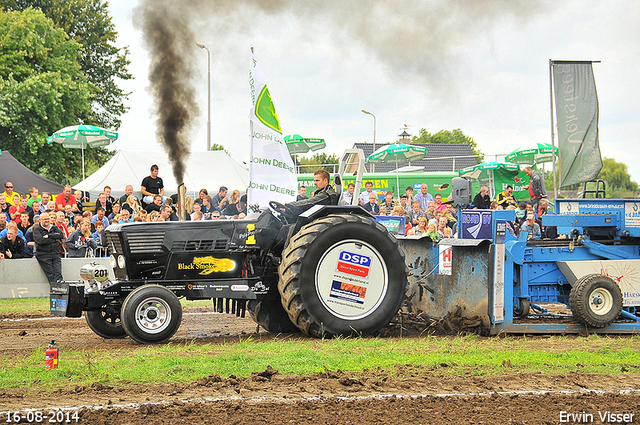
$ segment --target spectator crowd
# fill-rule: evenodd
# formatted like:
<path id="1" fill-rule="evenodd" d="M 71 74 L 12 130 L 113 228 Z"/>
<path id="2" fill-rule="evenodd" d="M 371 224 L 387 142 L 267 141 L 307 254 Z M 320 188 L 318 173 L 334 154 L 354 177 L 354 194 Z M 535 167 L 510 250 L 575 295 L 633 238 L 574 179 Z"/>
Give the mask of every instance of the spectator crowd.
<path id="1" fill-rule="evenodd" d="M 350 182 L 338 201 L 343 205 L 359 205 L 375 216 L 400 216 L 405 218 L 404 234 L 411 235 L 429 236 L 435 243 L 443 238 L 457 237 L 458 232 L 458 209 L 451 200 L 443 200 L 441 193 L 430 194 L 427 184 L 422 184 L 419 191 L 414 194 L 414 188 L 410 186 L 394 202 L 394 193 L 389 191 L 379 193 L 373 190 L 373 182 L 365 182 L 365 190 L 358 195 L 354 194 L 356 186 Z M 515 200 L 512 186 L 507 186 L 505 190 L 499 193 L 493 201 L 490 197 L 488 187 L 482 186 L 479 193 L 474 198 L 470 208 L 515 210 L 515 220 L 508 222 L 508 231 L 518 238 L 521 231 L 527 232 L 529 239 L 558 238 L 556 227 L 542 225 L 542 216 L 549 213 L 549 204 L 544 186 L 544 181 L 540 173 L 530 167 L 525 167 L 524 171 L 530 178 L 528 189 L 531 200 L 527 202 Z M 305 196 L 306 188 L 301 187 L 298 200 Z"/>
<path id="2" fill-rule="evenodd" d="M 427 184 L 422 184 L 419 192 L 415 195 L 413 187 L 407 187 L 405 193 L 401 194 L 398 201 L 394 201 L 394 193 L 390 191 L 379 193 L 373 189 L 373 183 L 368 180 L 365 184 L 365 190 L 358 195 L 354 195 L 355 189 L 354 183 L 349 183 L 345 192 L 341 195 L 339 203 L 343 205 L 359 205 L 374 216 L 393 216 L 404 217 L 405 228 L 399 234 L 429 236 L 432 241 L 436 242 L 443 238 L 450 238 L 456 234 L 458 226 L 458 212 L 451 200 L 444 200 L 440 192 L 433 195 L 429 193 Z"/>
<path id="3" fill-rule="evenodd" d="M 158 175 L 158 165 L 153 165 L 149 176 L 141 182 L 142 200 L 135 195 L 133 184 L 126 185 L 124 195 L 116 200 L 111 194 L 112 189 L 106 185 L 93 205 L 80 190 L 73 191 L 71 185 L 64 186 L 62 193 L 56 194 L 41 192 L 35 187 L 30 188 L 28 194 L 20 194 L 14 191 L 13 182 L 4 182 L 4 192 L 0 194 L 0 260 L 27 258 L 36 258 L 50 282 L 61 280 L 61 258 L 106 256 L 108 252 L 105 230 L 110 224 L 159 221 L 179 221 L 180 210 L 178 194 L 166 197 L 162 180 Z M 234 190 L 230 193 L 223 185 L 214 196 L 210 196 L 206 188 L 201 189 L 196 199 L 186 196 L 184 206 L 186 220 L 211 220 L 245 218 L 247 211 L 246 193 L 241 195 L 240 190 Z"/>
<path id="4" fill-rule="evenodd" d="M 67 185 L 60 194 L 40 193 L 37 187 L 30 188 L 28 194 L 20 194 L 14 191 L 12 182 L 4 182 L 4 192 L 0 194 L 0 259 L 36 258 L 51 283 L 61 279 L 61 257 L 87 257 L 107 255 L 107 244 L 105 230 L 110 224 L 140 222 L 178 221 L 181 212 L 177 194 L 167 197 L 157 164 L 150 167 L 150 175 L 144 178 L 140 186 L 141 200 L 135 195 L 133 183 L 126 185 L 123 195 L 117 199 L 112 196 L 110 187 L 106 185 L 92 206 L 82 192 Z M 359 205 L 373 215 L 404 217 L 405 227 L 404 234 L 427 236 L 435 242 L 443 238 L 456 237 L 458 230 L 458 211 L 451 200 L 444 200 L 440 193 L 430 194 L 425 183 L 416 194 L 411 186 L 395 202 L 393 192 L 376 193 L 371 182 L 366 182 L 364 191 L 355 195 L 355 185 L 351 182 L 340 196 L 340 205 Z M 530 238 L 556 238 L 555 229 L 542 226 L 541 217 L 548 212 L 548 202 L 537 172 L 528 167 L 524 170 L 531 178 L 530 190 L 531 202 L 516 202 L 512 195 L 513 189 L 510 185 L 492 201 L 489 196 L 489 189 L 484 185 L 474 199 L 473 207 L 483 209 L 514 209 L 516 218 L 508 227 L 516 237 L 522 230 L 528 232 Z M 236 189 L 230 192 L 222 185 L 212 197 L 206 188 L 200 189 L 196 198 L 185 196 L 184 215 L 186 220 L 243 219 L 247 213 L 247 195 Z M 306 186 L 301 186 L 297 197 L 298 201 L 308 199 Z"/>

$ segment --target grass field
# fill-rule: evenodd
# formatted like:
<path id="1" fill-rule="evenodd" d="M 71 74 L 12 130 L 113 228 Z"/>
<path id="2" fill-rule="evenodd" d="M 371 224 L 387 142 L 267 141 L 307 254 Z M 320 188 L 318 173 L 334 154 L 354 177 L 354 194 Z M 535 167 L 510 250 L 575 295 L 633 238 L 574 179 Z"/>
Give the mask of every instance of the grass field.
<path id="1" fill-rule="evenodd" d="M 23 313 L 48 311 L 49 307 L 49 298 L 42 297 L 40 298 L 22 298 L 0 299 L 0 314 L 5 313 L 14 313 L 18 312 Z"/>
<path id="2" fill-rule="evenodd" d="M 263 370 L 269 365 L 283 373 L 305 375 L 322 372 L 326 369 L 358 372 L 368 369 L 389 368 L 399 364 L 407 364 L 429 368 L 431 374 L 476 375 L 491 375 L 505 372 L 505 363 L 509 364 L 509 371 L 540 371 L 546 373 L 560 373 L 574 371 L 611 374 L 640 372 L 640 353 L 637 349 L 640 337 L 552 337 L 544 339 L 543 350 L 539 338 L 514 337 L 500 338 L 483 338 L 473 335 L 457 337 L 385 338 L 352 338 L 317 340 L 297 337 L 262 341 L 252 338 L 230 340 L 222 344 L 169 344 L 157 346 L 145 346 L 132 350 L 86 351 L 61 351 L 60 369 L 53 371 L 43 371 L 44 346 L 25 358 L 1 358 L 0 388 L 37 387 L 53 388 L 71 385 L 88 385 L 94 382 L 114 384 L 123 383 L 148 383 L 162 381 L 172 383 L 190 382 L 213 373 L 224 375 L 248 376 L 254 371 Z"/>
<path id="3" fill-rule="evenodd" d="M 305 375 L 337 369 L 347 372 L 359 372 L 366 369 L 385 368 L 406 364 L 425 368 L 431 375 L 492 375 L 505 372 L 507 366 L 510 372 L 525 371 L 540 371 L 544 373 L 560 373 L 574 371 L 611 374 L 640 372 L 640 337 L 580 336 L 525 337 L 487 338 L 472 335 L 459 337 L 361 338 L 311 339 L 303 337 L 233 338 L 217 344 L 188 343 L 147 346 L 132 349 L 61 351 L 60 369 L 53 371 L 43 371 L 44 346 L 29 355 L 17 358 L 0 357 L 0 388 L 54 389 L 76 385 L 89 385 L 94 382 L 115 385 L 159 382 L 186 383 L 216 373 L 224 377 L 229 375 L 248 376 L 251 372 L 263 370 L 269 365 L 283 373 Z M 34 299 L 0 300 L 0 312 L 34 312 L 48 309 L 48 298 Z"/>

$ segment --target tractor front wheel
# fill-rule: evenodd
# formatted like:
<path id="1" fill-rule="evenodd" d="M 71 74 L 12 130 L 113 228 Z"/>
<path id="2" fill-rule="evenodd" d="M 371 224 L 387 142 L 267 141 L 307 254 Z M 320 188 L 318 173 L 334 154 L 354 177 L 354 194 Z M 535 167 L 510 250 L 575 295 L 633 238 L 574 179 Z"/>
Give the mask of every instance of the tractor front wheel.
<path id="1" fill-rule="evenodd" d="M 100 310 L 85 311 L 85 319 L 88 325 L 93 332 L 102 337 L 108 339 L 117 339 L 126 337 L 127 335 L 122 325 L 120 317 L 122 304 L 118 301 L 113 301 L 103 306 Z"/>
<path id="2" fill-rule="evenodd" d="M 134 340 L 142 344 L 157 344 L 165 342 L 173 336 L 180 326 L 182 317 L 182 309 L 179 301 L 175 294 L 164 286 L 156 285 L 145 285 L 138 288 L 129 294 L 123 303 L 121 317 L 123 327 L 127 334 Z"/>

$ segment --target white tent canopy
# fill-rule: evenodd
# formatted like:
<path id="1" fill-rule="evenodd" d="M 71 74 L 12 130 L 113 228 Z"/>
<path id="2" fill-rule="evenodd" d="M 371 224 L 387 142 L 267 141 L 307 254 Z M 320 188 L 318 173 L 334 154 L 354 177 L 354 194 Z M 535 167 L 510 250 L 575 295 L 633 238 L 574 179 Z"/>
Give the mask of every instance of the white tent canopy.
<path id="1" fill-rule="evenodd" d="M 131 184 L 134 189 L 134 194 L 140 198 L 141 181 L 150 174 L 150 168 L 153 164 L 157 164 L 159 168 L 159 176 L 163 180 L 166 197 L 177 192 L 178 183 L 174 178 L 172 168 L 166 153 L 162 151 L 130 151 L 120 150 L 106 163 L 94 173 L 78 184 L 74 185 L 74 189 L 89 191 L 91 196 L 91 201 L 95 201 L 106 185 L 112 187 L 112 196 L 117 198 L 123 195 L 126 185 Z M 184 183 L 187 188 L 187 194 L 195 199 L 200 189 L 206 188 L 212 196 L 217 193 L 220 186 L 226 186 L 231 191 L 238 189 L 243 195 L 249 183 L 248 170 L 234 160 L 225 151 L 212 151 L 208 152 L 193 152 L 185 161 Z"/>

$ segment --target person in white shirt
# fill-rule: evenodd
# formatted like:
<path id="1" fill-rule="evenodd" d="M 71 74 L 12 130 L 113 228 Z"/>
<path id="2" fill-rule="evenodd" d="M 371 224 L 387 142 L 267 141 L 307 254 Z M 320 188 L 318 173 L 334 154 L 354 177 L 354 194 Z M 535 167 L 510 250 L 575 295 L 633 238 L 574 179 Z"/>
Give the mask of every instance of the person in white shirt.
<path id="1" fill-rule="evenodd" d="M 343 192 L 341 202 L 342 205 L 355 205 L 354 202 L 354 198 L 355 184 L 353 183 L 349 183 L 347 187 L 347 191 Z"/>
<path id="2" fill-rule="evenodd" d="M 363 205 L 368 202 L 370 198 L 370 194 L 375 194 L 377 198 L 377 192 L 372 190 L 373 186 L 373 182 L 369 181 L 365 183 L 365 191 L 359 194 L 359 205 Z"/>

